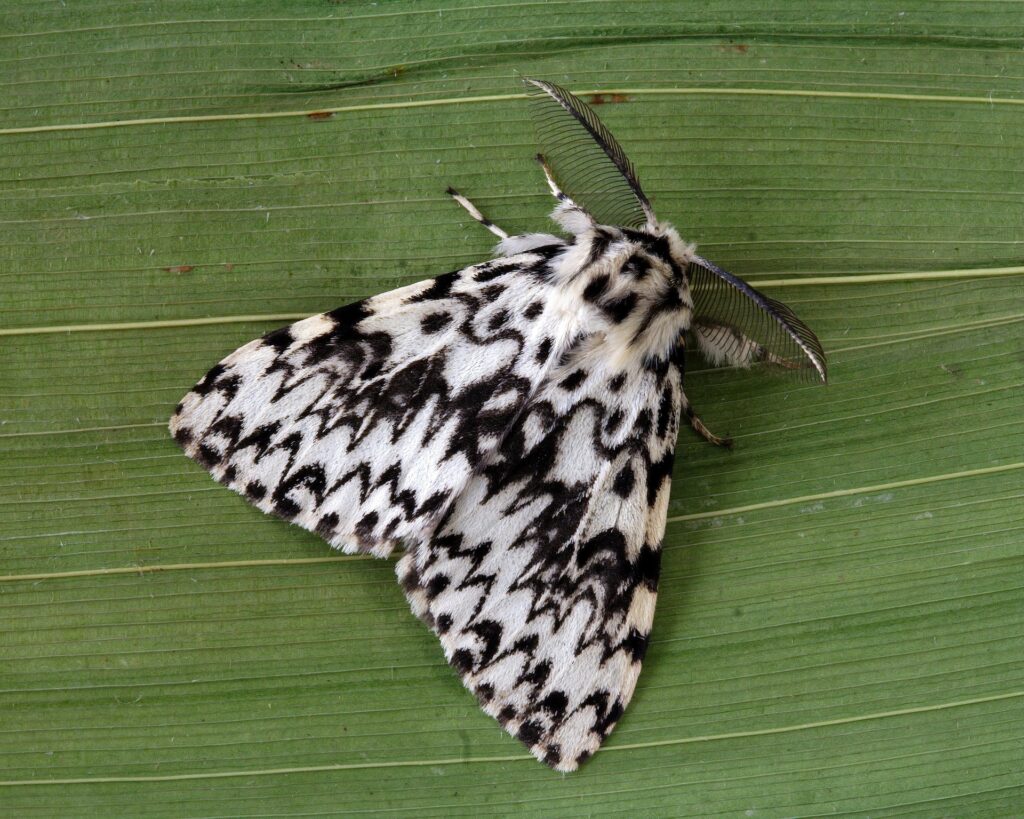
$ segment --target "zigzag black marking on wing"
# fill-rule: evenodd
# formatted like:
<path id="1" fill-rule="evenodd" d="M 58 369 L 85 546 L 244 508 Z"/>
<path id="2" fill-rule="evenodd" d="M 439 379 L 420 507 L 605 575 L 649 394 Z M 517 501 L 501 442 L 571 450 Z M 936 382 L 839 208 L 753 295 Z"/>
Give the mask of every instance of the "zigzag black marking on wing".
<path id="1" fill-rule="evenodd" d="M 485 708 L 544 762 L 570 771 L 598 747 L 629 701 L 647 645 L 660 567 L 660 542 L 666 515 L 675 439 L 682 405 L 683 358 L 677 331 L 687 326 L 690 311 L 680 289 L 686 287 L 667 241 L 602 226 L 579 248 L 573 289 L 579 296 L 579 318 L 562 330 L 560 347 L 546 341 L 540 361 L 554 360 L 550 376 L 530 398 L 505 433 L 492 461 L 483 465 L 438 522 L 432 542 L 415 545 L 396 568 L 415 612 L 436 630 L 451 663 Z M 626 348 L 638 350 L 621 370 L 609 363 Z"/>
<path id="2" fill-rule="evenodd" d="M 214 367 L 181 403 L 172 421 L 172 430 L 183 447 L 219 480 L 246 494 L 258 506 L 316 531 L 341 547 L 390 549 L 393 538 L 431 531 L 455 491 L 498 442 L 534 386 L 530 376 L 536 372 L 533 329 L 540 315 L 522 309 L 547 293 L 555 261 L 566 245 L 554 243 L 520 256 L 495 260 L 410 287 L 407 298 L 400 291 L 354 304 L 267 334 Z M 407 458 L 437 442 L 438 466 L 427 481 L 406 477 L 411 464 L 394 457 L 380 461 L 381 436 Z M 455 347 L 470 357 L 465 370 L 452 369 L 450 352 Z"/>
<path id="3" fill-rule="evenodd" d="M 551 395 L 535 397 L 502 442 L 499 458 L 479 473 L 481 512 L 457 503 L 439 523 L 435 540 L 401 560 L 398 571 L 413 600 L 421 592 L 426 600 L 416 610 L 437 629 L 451 661 L 484 707 L 547 763 L 571 770 L 598 745 L 621 715 L 633 684 L 620 680 L 607 690 L 571 691 L 563 683 L 565 673 L 577 663 L 638 670 L 647 648 L 650 622 L 633 610 L 639 593 L 655 598 L 660 562 L 660 540 L 639 542 L 613 523 L 595 522 L 611 497 L 628 499 L 635 509 L 654 510 L 671 474 L 681 395 L 681 356 L 670 353 L 630 376 L 641 380 L 612 391 L 596 385 L 590 373 L 580 378 L 552 377 Z M 595 462 L 608 465 L 601 484 L 582 472 L 578 481 L 555 476 L 550 468 L 575 447 L 584 447 Z M 558 383 L 581 393 L 568 409 L 559 406 Z M 500 548 L 480 533 L 500 532 L 497 526 L 512 527 Z M 574 352 L 564 355 L 559 372 L 576 373 Z M 516 617 L 506 614 L 499 601 L 515 601 Z M 556 660 L 545 653 L 557 645 L 563 653 Z M 619 394 L 639 402 L 631 411 Z M 494 522 L 483 516 L 493 507 Z M 649 399 L 636 398 L 637 391 L 645 391 Z"/>

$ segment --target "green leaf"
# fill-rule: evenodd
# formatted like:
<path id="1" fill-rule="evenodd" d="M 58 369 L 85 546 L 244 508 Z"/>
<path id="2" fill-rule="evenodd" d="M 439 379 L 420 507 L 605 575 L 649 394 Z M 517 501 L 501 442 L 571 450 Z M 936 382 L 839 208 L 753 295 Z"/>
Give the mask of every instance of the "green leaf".
<path id="1" fill-rule="evenodd" d="M 801 816 L 822 814 L 1007 815 L 1024 803 L 1024 550 L 1022 534 L 1024 320 L 1023 21 L 1013 2 L 715 3 L 292 2 L 48 3 L 7 0 L 0 15 L 0 623 L 0 803 L 8 815 L 310 815 L 322 813 Z M 388 561 L 336 557 L 316 537 L 260 514 L 181 455 L 164 430 L 174 404 L 212 363 L 245 341 L 289 320 L 486 258 L 493 239 L 444 196 L 451 183 L 509 231 L 546 230 L 551 201 L 540 176 L 516 72 L 553 80 L 591 99 L 634 161 L 653 205 L 708 257 L 784 300 L 820 335 L 830 355 L 831 384 L 813 388 L 753 372 L 691 370 L 686 389 L 712 430 L 736 438 L 731 454 L 682 435 L 653 641 L 634 701 L 603 751 L 567 778 L 543 768 L 476 707 L 404 600 Z"/>

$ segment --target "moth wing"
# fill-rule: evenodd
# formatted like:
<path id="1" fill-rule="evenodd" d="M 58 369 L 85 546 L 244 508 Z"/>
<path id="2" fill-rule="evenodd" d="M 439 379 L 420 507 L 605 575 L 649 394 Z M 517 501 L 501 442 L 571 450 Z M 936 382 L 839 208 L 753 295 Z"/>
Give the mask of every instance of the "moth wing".
<path id="1" fill-rule="evenodd" d="M 448 660 L 484 708 L 539 759 L 561 771 L 572 771 L 596 750 L 621 716 L 635 688 L 653 617 L 682 392 L 681 373 L 676 361 L 655 362 L 617 374 L 609 369 L 610 351 L 600 344 L 572 350 L 529 402 L 502 443 L 495 460 L 470 480 L 429 543 L 414 545 L 400 560 L 396 569 L 414 611 L 437 633 Z"/>
<path id="2" fill-rule="evenodd" d="M 827 365 L 824 351 L 818 338 L 795 314 L 788 306 L 763 294 L 739 278 L 705 259 L 695 256 L 688 266 L 686 274 L 694 306 L 694 314 L 690 329 L 700 350 L 711 363 L 747 366 L 757 361 L 763 361 L 789 369 L 813 373 L 823 381 L 827 380 Z"/>
<path id="3" fill-rule="evenodd" d="M 426 538 L 476 468 L 496 447 L 543 372 L 537 362 L 543 343 L 535 320 L 550 292 L 544 267 L 555 248 L 540 248 L 530 253 L 492 261 L 383 294 L 296 323 L 246 344 L 219 363 L 183 398 L 170 422 L 170 430 L 187 454 L 258 507 L 319 534 L 345 552 L 368 551 L 382 557 L 400 542 Z"/>

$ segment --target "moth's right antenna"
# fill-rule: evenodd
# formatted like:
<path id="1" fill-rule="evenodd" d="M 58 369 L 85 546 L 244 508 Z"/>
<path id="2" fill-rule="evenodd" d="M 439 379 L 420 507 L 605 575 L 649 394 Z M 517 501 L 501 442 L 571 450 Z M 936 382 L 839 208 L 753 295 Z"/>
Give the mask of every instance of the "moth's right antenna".
<path id="1" fill-rule="evenodd" d="M 656 221 L 651 205 L 640 186 L 633 166 L 622 148 L 588 105 L 568 91 L 553 83 L 525 77 L 524 83 L 529 94 L 539 145 L 553 177 L 564 192 L 602 224 L 639 227 Z"/>

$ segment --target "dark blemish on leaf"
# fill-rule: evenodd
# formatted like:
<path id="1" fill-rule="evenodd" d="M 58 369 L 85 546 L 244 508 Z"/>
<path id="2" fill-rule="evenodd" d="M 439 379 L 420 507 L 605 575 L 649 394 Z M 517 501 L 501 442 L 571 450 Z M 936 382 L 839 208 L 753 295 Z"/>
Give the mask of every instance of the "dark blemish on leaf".
<path id="1" fill-rule="evenodd" d="M 315 111 L 307 114 L 307 118 L 314 121 L 320 121 L 329 119 L 334 116 L 334 112 L 326 111 Z"/>
<path id="2" fill-rule="evenodd" d="M 618 93 L 606 94 L 598 93 L 590 95 L 589 102 L 592 105 L 601 105 L 607 103 L 621 103 L 629 101 L 628 95 Z"/>
<path id="3" fill-rule="evenodd" d="M 178 265 L 176 266 L 164 267 L 163 270 L 170 273 L 179 273 L 179 274 L 191 272 L 194 269 L 195 265 Z"/>

